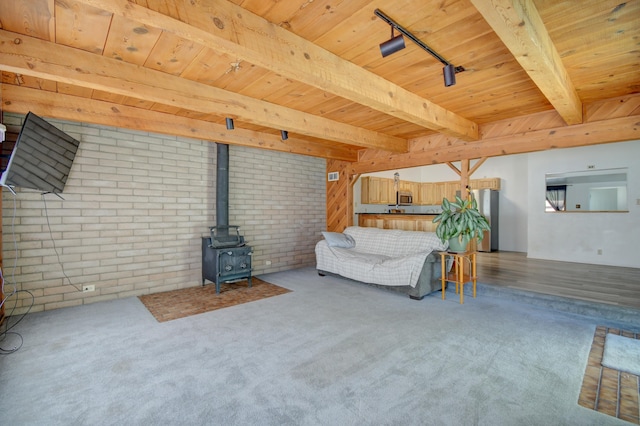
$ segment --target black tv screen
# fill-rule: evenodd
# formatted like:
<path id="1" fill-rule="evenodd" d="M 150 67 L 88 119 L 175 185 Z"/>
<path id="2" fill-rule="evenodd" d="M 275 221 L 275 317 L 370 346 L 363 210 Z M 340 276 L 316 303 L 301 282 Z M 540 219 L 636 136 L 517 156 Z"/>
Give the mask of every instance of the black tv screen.
<path id="1" fill-rule="evenodd" d="M 26 117 L 6 168 L 0 179 L 0 185 L 10 187 L 16 187 L 32 189 L 45 193 L 49 192 L 58 194 L 63 192 L 71 167 L 80 142 L 31 112 L 29 112 Z"/>

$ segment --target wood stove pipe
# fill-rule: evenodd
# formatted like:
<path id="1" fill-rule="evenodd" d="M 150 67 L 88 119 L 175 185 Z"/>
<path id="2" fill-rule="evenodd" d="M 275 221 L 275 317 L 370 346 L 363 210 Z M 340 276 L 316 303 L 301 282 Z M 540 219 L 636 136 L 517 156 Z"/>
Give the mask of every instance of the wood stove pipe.
<path id="1" fill-rule="evenodd" d="M 229 145 L 216 142 L 217 148 L 216 173 L 216 226 L 229 226 Z"/>

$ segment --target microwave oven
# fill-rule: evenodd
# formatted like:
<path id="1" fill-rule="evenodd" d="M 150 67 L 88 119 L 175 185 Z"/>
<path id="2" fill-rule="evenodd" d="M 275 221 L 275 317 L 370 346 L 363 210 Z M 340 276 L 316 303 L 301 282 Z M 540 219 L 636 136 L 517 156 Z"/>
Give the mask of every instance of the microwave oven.
<path id="1" fill-rule="evenodd" d="M 399 205 L 411 205 L 413 200 L 412 193 L 407 191 L 397 191 L 396 196 L 396 204 Z"/>

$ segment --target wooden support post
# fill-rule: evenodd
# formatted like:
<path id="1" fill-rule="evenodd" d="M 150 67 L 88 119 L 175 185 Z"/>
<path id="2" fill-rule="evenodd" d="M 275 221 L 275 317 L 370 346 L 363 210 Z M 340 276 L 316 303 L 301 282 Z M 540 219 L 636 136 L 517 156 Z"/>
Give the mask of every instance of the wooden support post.
<path id="1" fill-rule="evenodd" d="M 347 189 L 347 213 L 348 217 L 347 222 L 347 226 L 353 226 L 354 224 L 353 219 L 354 215 L 353 208 L 354 203 L 353 194 L 354 193 L 353 188 L 360 176 L 360 174 L 356 174 L 354 175 L 348 175 L 349 183 Z"/>
<path id="2" fill-rule="evenodd" d="M 469 172 L 470 164 L 470 160 L 466 159 L 461 161 L 460 182 L 460 190 L 461 198 L 463 199 L 468 198 L 472 195 L 470 194 L 469 181 L 470 174 Z"/>

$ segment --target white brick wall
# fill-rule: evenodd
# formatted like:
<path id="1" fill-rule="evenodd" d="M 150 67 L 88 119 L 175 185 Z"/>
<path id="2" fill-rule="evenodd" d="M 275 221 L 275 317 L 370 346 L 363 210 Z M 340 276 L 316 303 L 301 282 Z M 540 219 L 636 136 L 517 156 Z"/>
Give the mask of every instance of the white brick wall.
<path id="1" fill-rule="evenodd" d="M 265 272 L 271 272 L 295 268 L 304 265 L 315 265 L 314 244 L 323 237 L 319 233 L 326 228 L 326 212 L 325 161 L 310 157 L 230 146 L 230 204 L 229 224 L 234 225 L 241 225 L 241 231 L 247 240 L 254 248 L 253 264 L 256 269 Z M 270 266 L 266 265 L 267 261 L 271 262 Z"/>
<path id="2" fill-rule="evenodd" d="M 215 223 L 215 168 L 216 146 L 210 142 L 48 119 L 51 123 L 81 141 L 62 199 L 17 188 L 17 197 L 3 189 L 3 246 L 5 293 L 11 293 L 13 281 L 36 296 L 32 312 L 199 285 L 201 281 L 201 239 Z M 325 226 L 325 160 L 315 158 L 235 146 L 230 146 L 230 188 L 229 221 L 231 225 L 239 225 L 246 240 L 254 249 L 253 266 L 255 275 L 315 264 L 314 246 Z M 18 313 L 25 310 L 30 298 L 21 293 Z M 82 293 L 75 289 L 88 284 L 95 285 L 96 292 Z M 17 122 L 23 117 L 5 113 L 5 122 Z M 15 236 L 17 253 L 12 242 Z"/>

